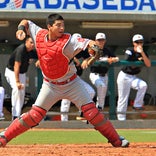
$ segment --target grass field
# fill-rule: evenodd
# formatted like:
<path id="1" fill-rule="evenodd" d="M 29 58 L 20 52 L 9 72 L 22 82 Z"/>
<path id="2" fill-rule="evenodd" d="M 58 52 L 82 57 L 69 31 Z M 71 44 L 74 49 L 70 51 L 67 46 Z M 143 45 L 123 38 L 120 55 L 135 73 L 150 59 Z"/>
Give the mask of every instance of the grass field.
<path id="1" fill-rule="evenodd" d="M 17 137 L 10 142 L 8 143 L 11 145 L 38 144 L 74 144 L 101 143 L 107 143 L 107 141 L 101 134 L 94 130 L 65 130 L 67 129 L 59 130 L 52 130 L 36 129 L 32 129 Z M 139 129 L 135 130 L 131 129 L 126 129 L 124 130 L 116 130 L 120 133 L 119 134 L 125 137 L 131 142 L 135 143 L 140 142 L 156 142 L 156 130 L 154 129 L 148 129 L 150 130 L 144 129 Z"/>

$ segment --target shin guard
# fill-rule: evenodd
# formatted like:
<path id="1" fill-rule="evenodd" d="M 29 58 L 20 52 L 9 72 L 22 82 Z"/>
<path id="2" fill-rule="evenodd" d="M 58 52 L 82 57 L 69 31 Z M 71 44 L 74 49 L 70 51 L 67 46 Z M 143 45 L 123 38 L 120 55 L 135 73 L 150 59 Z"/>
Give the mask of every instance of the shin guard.
<path id="1" fill-rule="evenodd" d="M 91 103 L 84 105 L 82 107 L 81 106 L 84 117 L 95 127 L 96 131 L 97 130 L 104 136 L 105 136 L 112 145 L 116 147 L 120 147 L 122 143 L 117 132 L 116 131 L 110 121 L 105 118 L 104 114 L 100 113 L 96 107 L 94 103 Z"/>
<path id="2" fill-rule="evenodd" d="M 9 127 L 5 129 L 4 134 L 4 136 L 8 143 L 11 139 L 12 139 L 26 131 L 31 128 L 39 124 L 39 122 L 43 119 L 46 114 L 46 110 L 43 109 L 39 107 L 35 106 L 33 106 L 29 112 L 23 114 L 20 118 L 16 118 L 10 125 Z"/>

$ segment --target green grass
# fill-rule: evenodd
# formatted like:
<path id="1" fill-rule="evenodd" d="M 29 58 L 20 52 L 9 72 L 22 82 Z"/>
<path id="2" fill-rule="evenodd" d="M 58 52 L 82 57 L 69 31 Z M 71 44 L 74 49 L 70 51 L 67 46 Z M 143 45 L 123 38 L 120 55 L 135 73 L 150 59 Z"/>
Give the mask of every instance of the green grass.
<path id="1" fill-rule="evenodd" d="M 101 134 L 96 131 L 92 130 L 88 131 L 84 130 L 85 131 L 79 130 L 62 130 L 64 131 L 59 130 L 53 131 L 55 130 L 49 131 L 51 130 L 41 131 L 32 131 L 30 130 L 12 140 L 9 144 L 74 144 L 99 143 L 107 143 L 107 139 L 102 136 Z M 156 142 L 156 130 L 146 130 L 141 129 L 137 130 L 117 130 L 119 134 L 125 137 L 131 142 Z"/>

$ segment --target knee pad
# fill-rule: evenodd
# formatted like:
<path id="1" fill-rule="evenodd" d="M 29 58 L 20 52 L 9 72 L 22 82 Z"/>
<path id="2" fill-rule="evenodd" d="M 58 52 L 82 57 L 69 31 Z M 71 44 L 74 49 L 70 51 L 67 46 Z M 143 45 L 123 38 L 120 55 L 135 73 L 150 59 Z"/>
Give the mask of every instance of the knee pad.
<path id="1" fill-rule="evenodd" d="M 29 112 L 25 113 L 21 116 L 19 120 L 20 120 L 21 124 L 22 124 L 27 127 L 30 128 L 31 128 L 38 125 L 41 120 L 43 119 L 46 114 L 47 111 L 42 108 L 41 108 L 37 106 L 33 106 Z"/>
<path id="2" fill-rule="evenodd" d="M 21 134 L 31 128 L 37 125 L 38 125 L 38 123 L 42 120 L 46 113 L 46 110 L 43 109 L 39 107 L 35 106 L 33 106 L 29 112 L 23 114 L 20 118 L 16 118 L 10 125 L 3 133 L 2 136 L 6 139 L 6 143 L 4 144 L 5 143 L 1 143 L 5 145 L 8 142 L 13 138 L 14 138 L 20 134 Z M 0 140 L 2 142 L 1 140 L 3 139 Z"/>
<path id="3" fill-rule="evenodd" d="M 96 127 L 97 126 L 103 123 L 104 121 L 105 123 L 105 119 L 104 114 L 100 113 L 98 109 L 96 108 L 95 103 L 91 103 L 84 105 L 81 107 L 82 109 L 83 114 L 86 119 L 93 125 Z"/>

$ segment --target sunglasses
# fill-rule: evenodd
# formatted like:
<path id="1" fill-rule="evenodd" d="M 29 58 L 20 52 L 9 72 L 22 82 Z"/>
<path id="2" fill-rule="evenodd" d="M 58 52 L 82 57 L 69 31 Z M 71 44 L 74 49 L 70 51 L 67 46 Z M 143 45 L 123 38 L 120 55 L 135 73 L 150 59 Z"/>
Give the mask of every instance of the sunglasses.
<path id="1" fill-rule="evenodd" d="M 139 44 L 143 44 L 143 41 L 135 41 L 135 43 Z"/>

